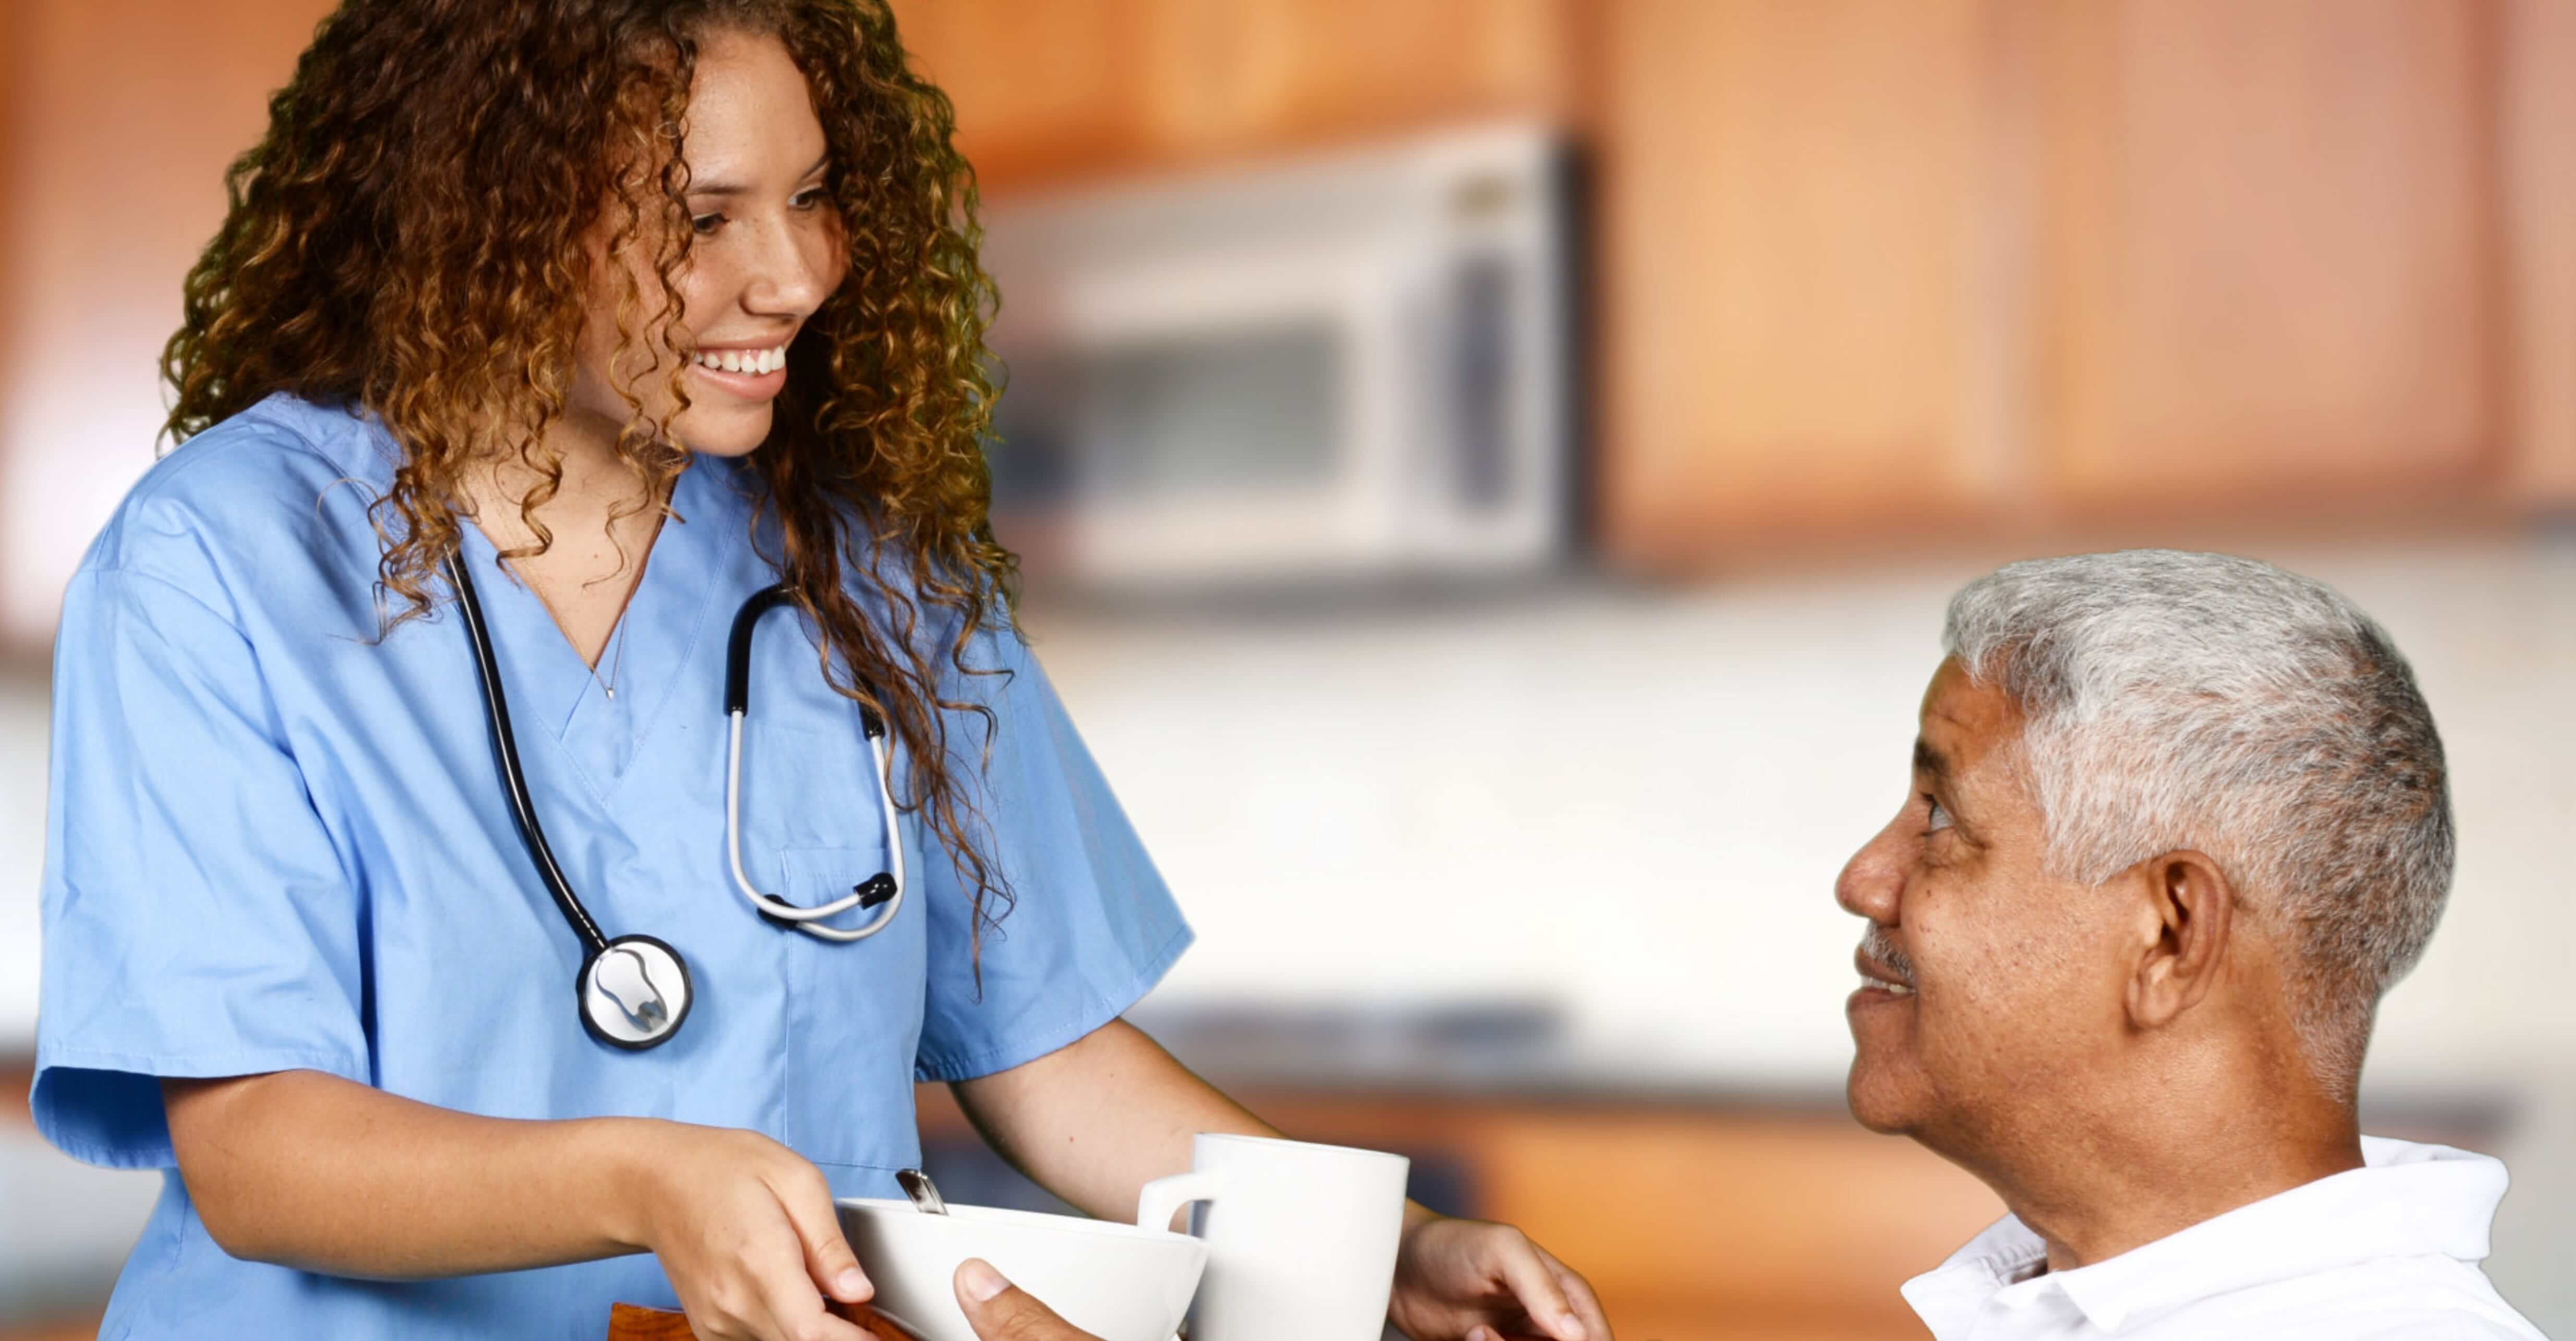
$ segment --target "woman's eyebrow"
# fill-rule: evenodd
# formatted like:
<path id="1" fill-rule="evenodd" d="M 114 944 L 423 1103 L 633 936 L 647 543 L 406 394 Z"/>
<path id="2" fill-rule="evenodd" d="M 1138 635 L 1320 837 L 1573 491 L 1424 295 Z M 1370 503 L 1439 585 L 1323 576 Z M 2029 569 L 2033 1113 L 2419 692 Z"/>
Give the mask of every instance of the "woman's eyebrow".
<path id="1" fill-rule="evenodd" d="M 750 188 L 721 179 L 713 179 L 702 182 L 693 179 L 686 190 L 689 196 L 711 196 L 724 197 L 745 194 Z M 800 181 L 811 177 L 824 170 L 832 160 L 828 151 L 815 164 L 798 176 Z"/>

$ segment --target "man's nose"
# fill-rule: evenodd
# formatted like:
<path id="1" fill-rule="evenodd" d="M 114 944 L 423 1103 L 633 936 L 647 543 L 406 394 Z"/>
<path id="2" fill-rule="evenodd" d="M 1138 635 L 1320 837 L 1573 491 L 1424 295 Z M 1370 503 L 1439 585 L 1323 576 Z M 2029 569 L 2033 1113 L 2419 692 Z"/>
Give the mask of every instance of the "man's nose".
<path id="1" fill-rule="evenodd" d="M 1896 823 L 1892 822 L 1853 855 L 1838 876 L 1835 887 L 1836 900 L 1846 911 L 1884 925 L 1895 925 L 1904 884 L 1904 861 Z"/>

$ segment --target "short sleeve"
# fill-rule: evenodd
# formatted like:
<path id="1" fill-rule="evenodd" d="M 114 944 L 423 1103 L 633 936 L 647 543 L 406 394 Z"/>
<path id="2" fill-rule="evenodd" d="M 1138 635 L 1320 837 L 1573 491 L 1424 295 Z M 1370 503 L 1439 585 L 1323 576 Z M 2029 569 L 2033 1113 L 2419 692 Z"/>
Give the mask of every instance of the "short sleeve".
<path id="1" fill-rule="evenodd" d="M 57 640 L 34 1116 L 44 1136 L 67 1154 L 98 1165 L 165 1168 L 174 1164 L 158 1078 L 215 1077 L 301 1068 L 366 1079 L 357 897 L 290 754 L 251 642 L 217 611 L 164 578 L 111 569 L 84 569 L 68 590 Z"/>
<path id="2" fill-rule="evenodd" d="M 992 714 L 988 756 L 985 724 L 973 712 L 949 715 L 951 761 L 980 815 L 981 850 L 1007 882 L 1014 901 L 983 937 L 979 967 L 972 941 L 972 894 L 932 840 L 917 880 L 928 911 L 928 997 L 917 1070 L 924 1080 L 959 1081 L 1006 1070 L 1065 1047 L 1121 1015 L 1158 981 L 1192 940 L 1182 915 L 1039 665 L 1018 636 L 1007 629 L 979 630 L 968 648 L 968 666 L 999 673 L 951 675 L 951 697 L 987 706 Z"/>

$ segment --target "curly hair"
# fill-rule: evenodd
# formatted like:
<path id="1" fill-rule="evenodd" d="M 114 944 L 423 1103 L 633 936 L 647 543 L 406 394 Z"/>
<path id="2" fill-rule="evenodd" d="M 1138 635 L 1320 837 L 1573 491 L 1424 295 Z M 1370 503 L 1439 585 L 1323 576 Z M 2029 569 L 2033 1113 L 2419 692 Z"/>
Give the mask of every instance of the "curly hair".
<path id="1" fill-rule="evenodd" d="M 373 505 L 389 628 L 428 610 L 437 568 L 458 548 L 462 474 L 473 464 L 514 455 L 539 481 L 519 506 L 541 552 L 551 540 L 533 513 L 561 487 L 561 466 L 538 442 L 565 410 L 596 267 L 622 276 L 615 306 L 619 358 L 640 340 L 671 349 L 683 306 L 674 278 L 690 257 L 683 140 L 699 43 L 719 31 L 775 36 L 805 77 L 828 147 L 848 272 L 793 342 L 769 437 L 750 458 L 762 492 L 753 530 L 774 512 L 779 552 L 766 554 L 822 635 L 823 672 L 843 695 L 879 712 L 910 752 L 897 799 L 935 829 L 974 898 L 975 949 L 1012 899 L 1006 878 L 984 855 L 947 730 L 951 712 L 979 713 L 989 747 L 992 713 L 941 694 L 942 660 L 965 674 L 968 642 L 988 622 L 1010 627 L 1015 561 L 992 537 L 983 442 L 995 393 L 983 343 L 995 296 L 978 263 L 975 177 L 951 145 L 953 114 L 945 95 L 910 69 L 885 0 L 349 0 L 318 27 L 290 82 L 272 97 L 267 135 L 228 169 L 229 215 L 185 281 L 183 324 L 164 349 L 163 373 L 177 393 L 165 430 L 173 445 L 277 391 L 374 412 L 404 448 L 392 488 Z M 615 445 L 620 460 L 660 499 L 689 461 L 632 387 L 616 381 L 630 414 Z M 668 372 L 670 403 L 685 412 L 684 360 Z M 656 311 L 630 258 L 646 260 L 663 300 Z M 871 620 L 844 570 L 880 609 Z"/>

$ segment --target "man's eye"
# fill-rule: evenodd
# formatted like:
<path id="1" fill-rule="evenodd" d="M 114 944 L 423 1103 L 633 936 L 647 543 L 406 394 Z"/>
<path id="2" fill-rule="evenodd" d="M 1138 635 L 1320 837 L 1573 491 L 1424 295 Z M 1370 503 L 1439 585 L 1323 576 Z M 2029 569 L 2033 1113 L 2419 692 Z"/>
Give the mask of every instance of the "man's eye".
<path id="1" fill-rule="evenodd" d="M 701 236 L 711 235 L 726 219 L 720 212 L 691 217 L 690 223 L 694 232 Z"/>
<path id="2" fill-rule="evenodd" d="M 1927 805 L 1927 831 L 1936 831 L 1951 828 L 1953 823 L 1951 815 L 1938 799 L 1927 794 L 1923 797 Z"/>

